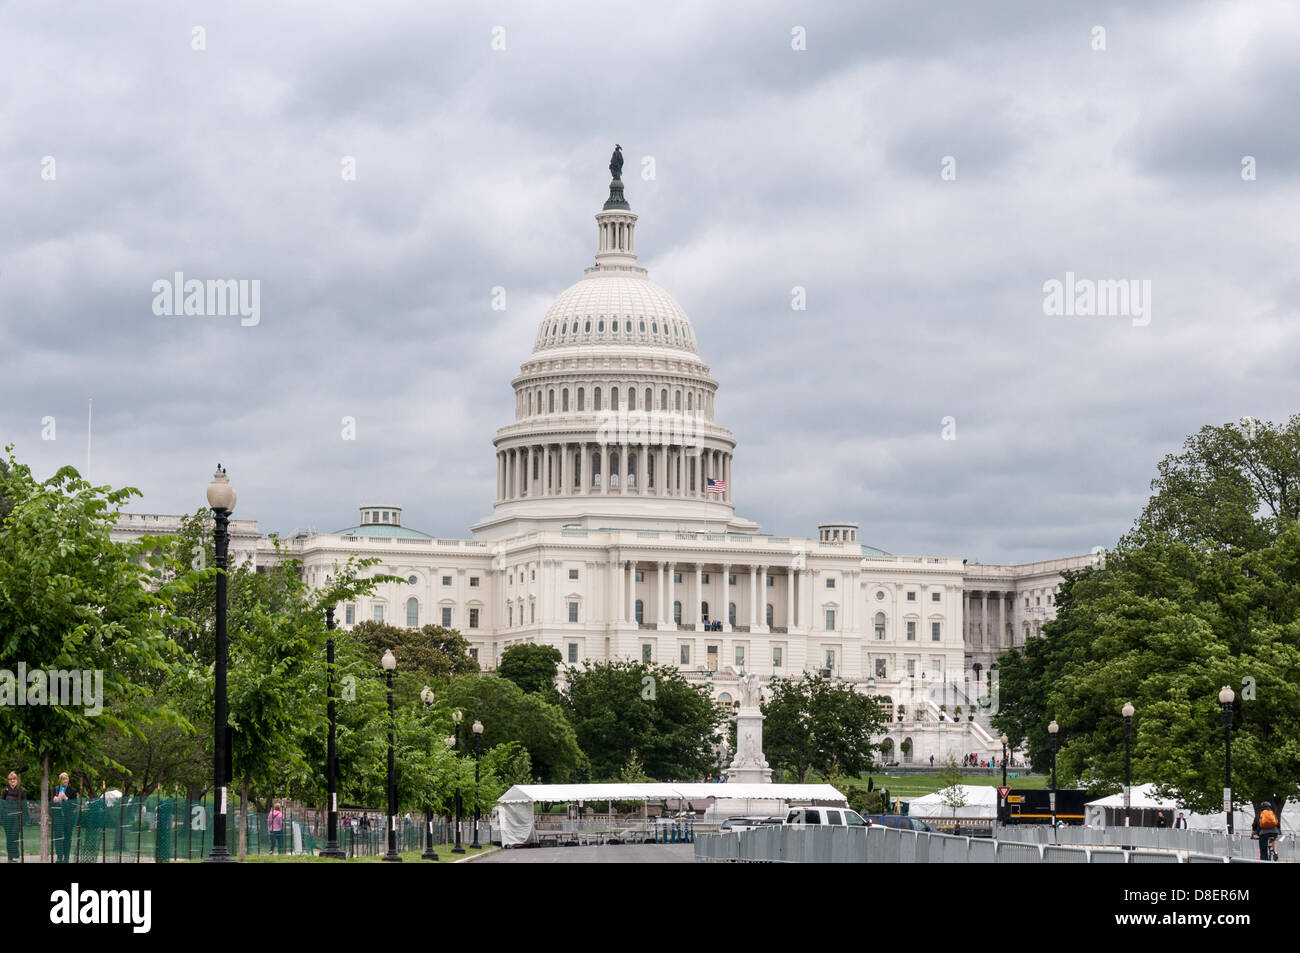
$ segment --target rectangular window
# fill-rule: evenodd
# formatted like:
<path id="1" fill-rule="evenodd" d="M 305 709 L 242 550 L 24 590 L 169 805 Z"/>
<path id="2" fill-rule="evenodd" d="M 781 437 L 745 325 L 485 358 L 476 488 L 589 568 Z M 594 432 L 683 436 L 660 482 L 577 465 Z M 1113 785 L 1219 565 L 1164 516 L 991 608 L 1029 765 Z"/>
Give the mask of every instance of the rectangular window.
<path id="1" fill-rule="evenodd" d="M 642 661 L 645 663 L 652 663 L 652 645 L 647 643 L 642 644 Z"/>
<path id="2" fill-rule="evenodd" d="M 937 591 L 932 592 L 932 602 L 936 602 L 936 603 L 941 601 L 941 593 Z"/>
<path id="3" fill-rule="evenodd" d="M 886 659 L 875 659 L 875 674 L 877 678 L 886 678 L 887 676 Z"/>
<path id="4" fill-rule="evenodd" d="M 916 621 L 907 621 L 906 626 L 906 637 L 908 641 L 916 641 Z"/>
<path id="5" fill-rule="evenodd" d="M 735 648 L 735 664 L 738 666 L 744 666 L 745 662 L 745 647 L 741 645 L 737 645 Z"/>
<path id="6" fill-rule="evenodd" d="M 673 580 L 675 584 L 680 584 L 682 581 L 682 573 L 678 572 L 674 572 L 673 576 Z"/>
<path id="7" fill-rule="evenodd" d="M 470 657 L 476 661 L 478 660 L 478 651 L 477 647 L 471 647 L 469 650 Z"/>
<path id="8" fill-rule="evenodd" d="M 916 591 L 908 591 L 906 597 L 908 601 L 916 602 Z"/>
<path id="9" fill-rule="evenodd" d="M 348 604 L 345 609 L 345 624 L 352 625 L 355 623 L 355 604 Z"/>
<path id="10" fill-rule="evenodd" d="M 937 622 L 932 622 L 932 641 L 941 641 L 941 623 Z"/>
<path id="11" fill-rule="evenodd" d="M 578 602 L 568 602 L 568 610 L 569 622 L 574 623 L 578 622 Z"/>
<path id="12" fill-rule="evenodd" d="M 470 587 L 479 587 L 479 576 L 471 576 L 469 579 L 469 583 Z"/>
<path id="13" fill-rule="evenodd" d="M 375 622 L 384 622 L 384 605 L 375 604 L 373 608 L 373 617 Z"/>
<path id="14" fill-rule="evenodd" d="M 916 659 L 907 659 L 907 672 L 909 677 L 915 677 L 916 673 Z"/>
<path id="15" fill-rule="evenodd" d="M 644 572 L 639 570 L 635 572 L 635 582 L 644 582 Z"/>
<path id="16" fill-rule="evenodd" d="M 452 607 L 442 607 L 441 612 L 441 624 L 445 629 L 452 625 Z"/>
<path id="17" fill-rule="evenodd" d="M 728 574 L 728 583 L 731 587 L 736 585 L 736 578 L 735 574 Z"/>
<path id="18" fill-rule="evenodd" d="M 569 569 L 568 574 L 568 578 L 571 580 L 579 580 L 579 570 L 575 568 L 573 569 Z"/>
<path id="19" fill-rule="evenodd" d="M 826 610 L 826 630 L 835 630 L 835 610 Z"/>
<path id="20" fill-rule="evenodd" d="M 782 667 L 782 660 L 783 652 L 782 648 L 778 646 L 774 646 L 772 649 L 772 663 L 774 668 L 778 668 Z"/>
<path id="21" fill-rule="evenodd" d="M 578 643 L 568 643 L 568 661 L 572 664 L 578 661 Z"/>
<path id="22" fill-rule="evenodd" d="M 836 585 L 836 580 L 833 578 L 826 578 L 826 589 L 834 589 Z"/>
<path id="23" fill-rule="evenodd" d="M 471 608 L 469 611 L 469 628 L 479 628 L 479 608 Z"/>
<path id="24" fill-rule="evenodd" d="M 690 665 L 690 646 L 686 644 L 680 645 L 680 665 Z"/>
<path id="25" fill-rule="evenodd" d="M 766 575 L 766 584 L 769 588 L 774 586 L 774 577 L 771 575 Z"/>
<path id="26" fill-rule="evenodd" d="M 828 669 L 834 669 L 835 665 L 835 651 L 831 649 L 827 649 L 825 652 L 825 663 L 824 667 Z"/>
<path id="27" fill-rule="evenodd" d="M 442 586 L 446 587 L 450 587 L 452 584 L 452 576 L 448 575 L 443 575 L 441 578 L 441 582 Z"/>
<path id="28" fill-rule="evenodd" d="M 710 580 L 710 573 L 701 573 L 701 581 L 703 585 L 709 584 Z"/>

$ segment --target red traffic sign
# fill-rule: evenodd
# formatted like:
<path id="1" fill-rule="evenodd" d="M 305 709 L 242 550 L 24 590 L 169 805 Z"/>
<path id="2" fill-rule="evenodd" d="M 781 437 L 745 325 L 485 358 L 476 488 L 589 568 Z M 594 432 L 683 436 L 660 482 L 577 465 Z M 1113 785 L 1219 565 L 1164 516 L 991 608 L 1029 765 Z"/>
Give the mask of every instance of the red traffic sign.
<path id="1" fill-rule="evenodd" d="M 997 790 L 1000 799 L 1005 799 L 1008 795 L 1010 790 L 1010 786 L 998 786 Z"/>

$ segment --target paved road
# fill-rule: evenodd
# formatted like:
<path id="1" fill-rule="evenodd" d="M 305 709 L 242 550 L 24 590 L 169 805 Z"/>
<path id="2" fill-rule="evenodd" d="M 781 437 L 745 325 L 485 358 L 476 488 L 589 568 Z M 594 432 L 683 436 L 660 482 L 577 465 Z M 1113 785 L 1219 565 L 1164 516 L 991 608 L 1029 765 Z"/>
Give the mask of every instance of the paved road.
<path id="1" fill-rule="evenodd" d="M 473 863 L 694 863 L 694 844 L 645 845 L 619 845 L 576 847 L 513 848 L 495 852 Z"/>

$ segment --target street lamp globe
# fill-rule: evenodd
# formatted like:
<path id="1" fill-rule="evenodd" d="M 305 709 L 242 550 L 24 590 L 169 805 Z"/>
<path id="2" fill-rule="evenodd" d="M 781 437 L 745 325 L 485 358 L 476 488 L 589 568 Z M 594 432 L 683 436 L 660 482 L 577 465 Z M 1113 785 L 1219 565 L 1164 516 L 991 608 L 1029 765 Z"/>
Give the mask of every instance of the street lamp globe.
<path id="1" fill-rule="evenodd" d="M 454 722 L 458 724 L 463 720 L 463 713 L 458 709 L 453 711 L 452 716 Z"/>
<path id="2" fill-rule="evenodd" d="M 1219 701 L 1221 705 L 1231 705 L 1235 699 L 1235 693 L 1231 687 L 1224 685 L 1219 692 Z"/>
<path id="3" fill-rule="evenodd" d="M 434 701 L 434 694 L 431 688 L 427 685 L 425 685 L 422 690 L 420 697 L 423 703 L 427 706 L 432 705 Z"/>
<path id="4" fill-rule="evenodd" d="M 1008 744 L 1009 740 L 1008 736 L 1004 732 L 1000 737 L 1000 742 L 1004 747 Z"/>
<path id="5" fill-rule="evenodd" d="M 1131 718 L 1135 714 L 1135 709 L 1131 702 L 1126 702 L 1122 709 L 1122 715 L 1126 718 Z"/>
<path id="6" fill-rule="evenodd" d="M 483 733 L 484 727 L 481 721 L 476 720 L 472 726 L 472 730 L 475 735 L 480 735 Z"/>
<path id="7" fill-rule="evenodd" d="M 456 745 L 456 740 L 454 736 L 448 735 L 443 739 L 445 744 L 447 748 L 452 748 Z"/>
<path id="8" fill-rule="evenodd" d="M 1054 736 L 1059 732 L 1059 726 L 1057 722 L 1053 719 L 1049 724 L 1047 729 L 1050 734 Z"/>
<path id="9" fill-rule="evenodd" d="M 218 464 L 212 480 L 206 491 L 206 497 L 210 508 L 216 511 L 222 511 L 228 514 L 232 512 L 235 507 L 236 499 L 236 493 L 230 484 L 225 470 Z"/>
<path id="10" fill-rule="evenodd" d="M 384 670 L 391 672 L 396 669 L 396 660 L 390 648 L 389 650 L 386 650 L 381 663 Z"/>

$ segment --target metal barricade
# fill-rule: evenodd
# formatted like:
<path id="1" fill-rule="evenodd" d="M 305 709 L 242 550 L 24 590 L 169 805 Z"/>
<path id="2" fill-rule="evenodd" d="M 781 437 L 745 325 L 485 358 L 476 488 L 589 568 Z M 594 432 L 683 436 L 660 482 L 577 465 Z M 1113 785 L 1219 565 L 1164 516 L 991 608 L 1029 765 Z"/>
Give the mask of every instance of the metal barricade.
<path id="1" fill-rule="evenodd" d="M 972 838 L 968 845 L 968 863 L 996 863 L 996 841 L 982 838 Z"/>
<path id="2" fill-rule="evenodd" d="M 1228 862 L 1228 858 L 1224 856 L 1218 856 L 1206 853 L 1189 852 L 1187 856 L 1187 863 L 1216 863 L 1220 864 Z"/>
<path id="3" fill-rule="evenodd" d="M 1127 862 L 1126 852 L 1117 848 L 1096 847 L 1088 849 L 1089 858 L 1089 862 L 1094 864 L 1099 863 L 1117 863 L 1122 864 Z"/>
<path id="4" fill-rule="evenodd" d="M 1041 863 L 1042 858 L 1039 846 L 1035 844 L 1026 844 L 1002 841 L 997 843 L 995 852 L 997 863 Z"/>
<path id="5" fill-rule="evenodd" d="M 1128 863 L 1179 863 L 1179 856 L 1176 852 L 1156 850 L 1134 850 L 1129 853 Z"/>
<path id="6" fill-rule="evenodd" d="M 1044 845 L 1041 859 L 1045 863 L 1088 863 L 1089 859 L 1086 848 L 1074 846 L 1062 846 Z"/>

